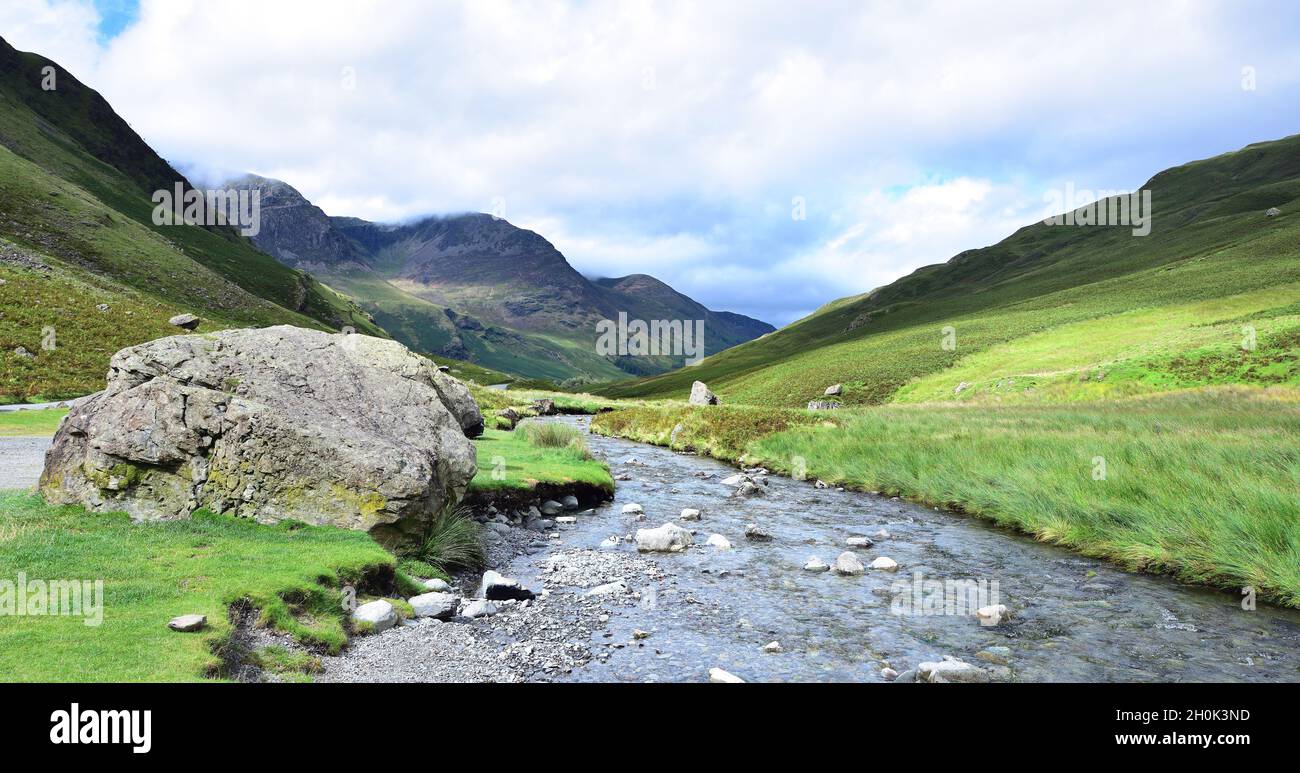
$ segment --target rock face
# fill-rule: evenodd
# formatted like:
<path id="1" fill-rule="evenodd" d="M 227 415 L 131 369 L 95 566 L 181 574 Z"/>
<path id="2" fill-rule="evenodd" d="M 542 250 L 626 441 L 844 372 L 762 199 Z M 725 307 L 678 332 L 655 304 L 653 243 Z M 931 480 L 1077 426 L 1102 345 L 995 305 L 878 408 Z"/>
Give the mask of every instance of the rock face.
<path id="1" fill-rule="evenodd" d="M 709 390 L 706 384 L 700 381 L 695 381 L 692 386 L 689 401 L 690 405 L 719 405 L 720 401 L 716 394 Z"/>
<path id="2" fill-rule="evenodd" d="M 460 500 L 475 471 L 475 451 L 464 431 L 482 420 L 466 388 L 396 342 L 358 335 L 335 334 L 284 326 L 165 338 L 120 351 L 112 358 L 106 390 L 75 406 L 60 427 L 47 454 L 40 487 L 50 504 L 78 503 L 98 512 L 126 511 L 138 520 L 178 519 L 201 507 L 270 523 L 286 519 L 365 530 L 389 545 L 417 537 L 437 511 Z"/>

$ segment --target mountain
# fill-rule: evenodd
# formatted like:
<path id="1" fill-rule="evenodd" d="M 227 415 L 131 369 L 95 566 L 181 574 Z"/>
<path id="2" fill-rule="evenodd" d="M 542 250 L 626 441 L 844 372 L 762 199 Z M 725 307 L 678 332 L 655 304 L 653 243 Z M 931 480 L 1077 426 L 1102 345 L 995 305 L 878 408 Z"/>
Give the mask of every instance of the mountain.
<path id="1" fill-rule="evenodd" d="M 615 397 L 685 397 L 695 379 L 705 380 L 725 401 L 801 407 L 833 384 L 843 383 L 843 404 L 944 401 L 1032 402 L 1133 394 L 1208 384 L 1243 383 L 1300 385 L 1300 136 L 1294 135 L 1159 172 L 1141 188 L 1150 192 L 1153 216 L 1149 235 L 1139 236 L 1127 225 L 1027 225 L 997 244 L 965 252 L 862 295 L 839 299 L 771 335 L 731 348 L 690 369 L 609 385 L 596 391 Z"/>
<path id="2" fill-rule="evenodd" d="M 418 349 L 525 376 L 557 380 L 605 380 L 666 371 L 684 364 L 684 355 L 606 356 L 596 351 L 597 323 L 624 315 L 630 320 L 704 320 L 705 352 L 714 353 L 774 330 L 770 325 L 738 314 L 711 311 L 656 279 L 645 275 L 591 281 L 579 273 L 547 239 L 491 215 L 475 213 L 429 217 L 405 224 L 380 224 L 343 216 L 329 217 L 284 182 L 251 176 L 231 184 L 261 190 L 263 228 L 253 241 L 284 264 L 303 267 L 356 298 L 393 336 Z"/>
<path id="3" fill-rule="evenodd" d="M 193 186 L 145 143 L 99 94 L 49 59 L 18 51 L 0 38 L 0 279 L 0 402 L 81 394 L 101 387 L 109 356 L 119 348 L 177 331 L 166 320 L 181 311 L 199 314 L 209 327 L 284 324 L 336 329 L 345 325 L 380 336 L 384 333 L 355 304 L 303 271 L 287 267 L 266 255 L 229 225 L 154 225 L 154 191 L 193 190 Z"/>

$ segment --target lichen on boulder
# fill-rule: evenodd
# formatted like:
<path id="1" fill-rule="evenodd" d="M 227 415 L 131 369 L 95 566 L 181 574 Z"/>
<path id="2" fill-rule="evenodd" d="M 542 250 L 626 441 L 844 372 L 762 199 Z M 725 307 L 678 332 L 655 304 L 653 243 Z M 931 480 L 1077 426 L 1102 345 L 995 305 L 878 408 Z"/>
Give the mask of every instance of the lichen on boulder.
<path id="1" fill-rule="evenodd" d="M 264 523 L 291 520 L 366 530 L 388 545 L 417 538 L 439 510 L 460 500 L 475 472 L 475 453 L 468 436 L 482 431 L 482 416 L 464 386 L 397 342 L 357 335 L 335 334 L 282 326 L 165 338 L 119 351 L 112 359 L 105 390 L 74 407 L 60 427 L 47 454 L 40 486 L 46 500 L 54 504 L 79 503 L 96 512 L 125 511 L 138 520 L 184 519 L 200 508 L 251 518 Z"/>

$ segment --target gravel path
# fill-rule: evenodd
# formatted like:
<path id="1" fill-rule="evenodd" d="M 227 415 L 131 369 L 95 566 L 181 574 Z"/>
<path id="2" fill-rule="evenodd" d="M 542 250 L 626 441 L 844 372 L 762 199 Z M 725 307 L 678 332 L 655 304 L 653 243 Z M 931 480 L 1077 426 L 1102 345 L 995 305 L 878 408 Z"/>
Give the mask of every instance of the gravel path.
<path id="1" fill-rule="evenodd" d="M 13 437 L 0 439 L 0 489 L 26 489 L 36 486 L 43 468 L 45 453 L 51 442 L 51 438 L 41 437 Z"/>

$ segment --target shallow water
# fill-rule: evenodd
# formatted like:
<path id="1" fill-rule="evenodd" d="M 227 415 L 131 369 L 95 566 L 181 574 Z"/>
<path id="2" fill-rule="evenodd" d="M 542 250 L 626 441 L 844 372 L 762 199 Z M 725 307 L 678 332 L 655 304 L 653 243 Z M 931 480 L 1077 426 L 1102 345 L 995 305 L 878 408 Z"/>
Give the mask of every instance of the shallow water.
<path id="1" fill-rule="evenodd" d="M 999 677 L 1016 681 L 1300 681 L 1300 612 L 1264 606 L 1247 612 L 1236 595 L 1180 584 L 1168 578 L 1134 574 L 969 518 L 863 493 L 818 489 L 812 484 L 769 475 L 765 497 L 738 499 L 720 481 L 736 471 L 720 462 L 593 434 L 588 445 L 618 473 L 629 472 L 633 480 L 619 481 L 615 502 L 579 515 L 577 524 L 561 527 L 563 548 L 597 548 L 609 535 L 623 536 L 670 521 L 697 531 L 694 547 L 681 554 L 652 554 L 669 578 L 656 583 L 626 578 L 643 595 L 637 607 L 610 606 L 609 635 L 595 634 L 595 649 L 610 655 L 568 675 L 578 681 L 700 681 L 711 667 L 721 667 L 749 681 L 879 681 L 883 662 L 899 671 L 948 655 L 988 667 L 976 654 L 988 647 L 1008 648 L 1010 670 Z M 897 614 L 897 597 L 911 598 L 914 572 L 927 580 L 984 581 L 1015 614 L 1011 621 L 995 627 L 982 627 L 969 609 L 949 608 L 958 614 Z M 853 550 L 864 564 L 885 555 L 901 564 L 896 573 L 872 570 L 856 578 L 802 570 L 809 555 L 830 563 L 844 550 Z M 537 588 L 539 556 L 517 557 L 508 571 Z M 849 536 L 870 536 L 882 528 L 892 534 L 869 548 L 848 548 Z M 756 522 L 776 536 L 772 542 L 752 542 L 743 535 L 749 522 Z M 734 547 L 724 552 L 703 544 L 711 533 L 723 534 Z M 619 513 L 623 503 L 642 504 L 646 520 Z M 678 514 L 687 507 L 703 510 L 701 522 L 681 522 Z M 778 640 L 785 651 L 767 655 L 761 647 Z M 632 642 L 633 628 L 652 632 L 643 642 Z M 623 542 L 615 549 L 635 551 L 634 544 Z M 585 426 L 586 419 L 563 418 Z"/>

